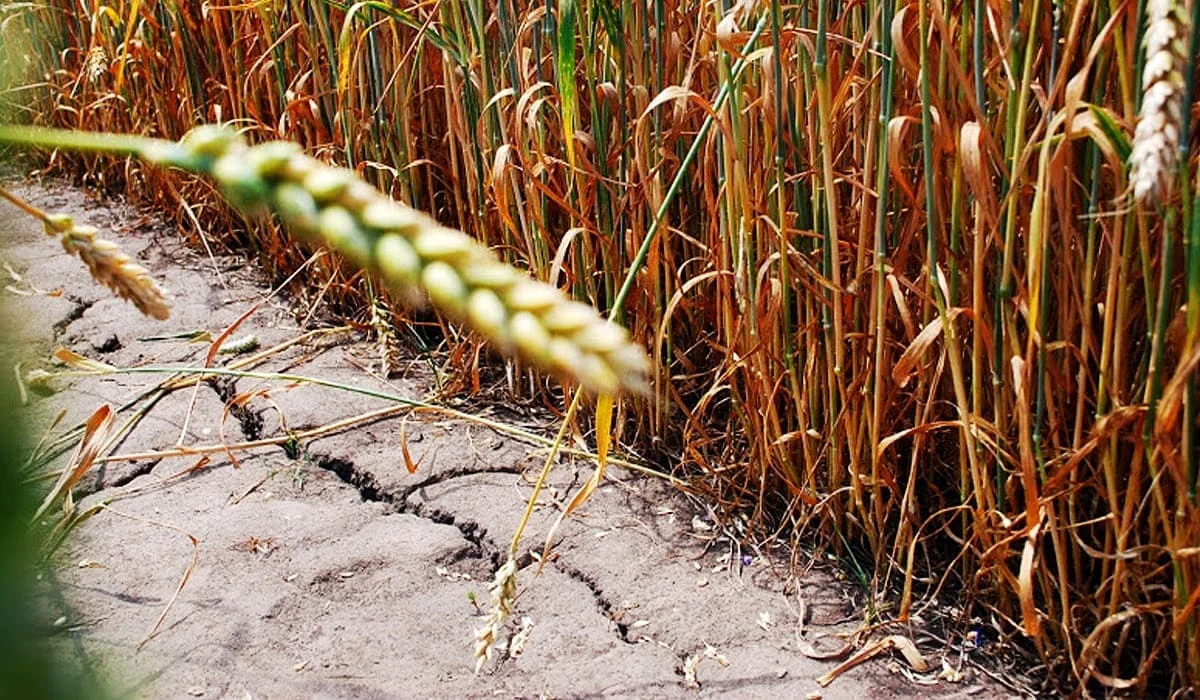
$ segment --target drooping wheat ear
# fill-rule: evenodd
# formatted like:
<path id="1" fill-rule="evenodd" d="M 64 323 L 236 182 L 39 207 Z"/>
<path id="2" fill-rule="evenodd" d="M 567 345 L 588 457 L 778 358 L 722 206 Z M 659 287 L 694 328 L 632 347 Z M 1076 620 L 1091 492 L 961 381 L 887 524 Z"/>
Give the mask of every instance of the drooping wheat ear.
<path id="1" fill-rule="evenodd" d="M 491 587 L 490 611 L 484 618 L 484 625 L 475 631 L 475 640 L 476 672 L 490 659 L 501 630 L 512 613 L 516 594 L 516 562 L 511 556 L 497 572 Z"/>
<path id="2" fill-rule="evenodd" d="M 571 300 L 556 287 L 537 281 L 505 263 L 490 250 L 462 232 L 442 226 L 423 213 L 400 204 L 368 185 L 351 170 L 328 166 L 302 153 L 300 147 L 290 142 L 271 142 L 249 148 L 233 131 L 208 125 L 191 131 L 180 143 L 180 148 L 149 149 L 143 153 L 150 160 L 208 174 L 217 182 L 225 196 L 245 214 L 273 211 L 292 234 L 304 240 L 322 242 L 359 267 L 379 274 L 400 296 L 411 299 L 422 289 L 436 308 L 467 323 L 506 352 L 515 350 L 535 365 L 571 379 L 597 393 L 647 392 L 650 366 L 645 350 L 631 341 L 626 330 L 607 321 L 589 305 Z"/>
<path id="3" fill-rule="evenodd" d="M 46 215 L 43 221 L 47 234 L 58 236 L 63 247 L 67 252 L 76 255 L 85 263 L 94 279 L 110 289 L 118 296 L 131 302 L 144 314 L 162 321 L 169 317 L 169 304 L 163 291 L 145 268 L 135 262 L 112 241 L 97 238 L 98 231 L 95 227 L 76 224 L 69 215 Z"/>
<path id="4" fill-rule="evenodd" d="M 1170 193 L 1176 172 L 1181 124 L 1182 97 L 1188 35 L 1188 20 L 1182 4 L 1177 0 L 1148 0 L 1146 6 L 1147 23 L 1144 40 L 1146 53 L 1143 74 L 1143 99 L 1130 157 L 1130 179 L 1136 200 L 1145 207 L 1152 207 L 1164 200 Z"/>
<path id="5" fill-rule="evenodd" d="M 84 72 L 90 82 L 95 82 L 107 71 L 108 61 L 108 57 L 103 47 L 99 45 L 94 45 L 88 52 Z"/>

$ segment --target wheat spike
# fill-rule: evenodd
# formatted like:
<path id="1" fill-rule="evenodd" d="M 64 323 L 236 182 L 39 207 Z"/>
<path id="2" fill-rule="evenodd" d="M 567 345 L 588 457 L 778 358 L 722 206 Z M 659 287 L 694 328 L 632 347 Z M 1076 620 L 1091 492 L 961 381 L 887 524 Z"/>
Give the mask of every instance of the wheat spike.
<path id="1" fill-rule="evenodd" d="M 442 226 L 426 215 L 398 203 L 362 181 L 353 171 L 326 165 L 302 153 L 300 147 L 289 142 L 272 142 L 250 147 L 230 130 L 209 126 L 194 129 L 181 143 L 183 149 L 146 152 L 148 159 L 210 174 L 233 205 L 249 215 L 273 210 L 291 233 L 304 240 L 322 242 L 356 265 L 381 276 L 395 292 L 410 300 L 421 290 L 438 309 L 471 326 L 506 352 L 516 352 L 540 367 L 570 379 L 596 393 L 647 392 L 650 363 L 643 349 L 631 341 L 626 330 L 607 321 L 588 305 L 573 301 L 557 288 L 535 280 L 504 263 L 492 251 L 460 231 Z"/>
<path id="2" fill-rule="evenodd" d="M 475 639 L 476 673 L 491 658 L 495 644 L 504 625 L 513 612 L 513 605 L 516 595 L 516 562 L 511 556 L 497 572 L 490 588 L 491 596 L 489 613 L 483 618 L 484 625 L 475 631 Z"/>
<path id="3" fill-rule="evenodd" d="M 1130 179 L 1135 198 L 1142 206 L 1153 207 L 1170 195 L 1178 161 L 1187 34 L 1187 18 L 1182 6 L 1177 0 L 1148 0 L 1146 7 L 1147 25 L 1144 40 L 1146 55 L 1143 73 L 1143 98 L 1139 121 L 1135 131 L 1130 161 Z"/>
<path id="4" fill-rule="evenodd" d="M 96 83 L 107 70 L 108 64 L 108 57 L 103 47 L 97 44 L 91 47 L 88 52 L 84 72 L 90 82 Z"/>
<path id="5" fill-rule="evenodd" d="M 48 234 L 58 236 L 63 247 L 68 253 L 78 256 L 85 264 L 96 281 L 112 290 L 118 297 L 128 300 L 145 315 L 160 320 L 168 319 L 170 306 L 163 291 L 145 268 L 138 264 L 114 242 L 97 238 L 98 231 L 95 227 L 76 224 L 69 215 L 50 215 L 43 221 Z"/>

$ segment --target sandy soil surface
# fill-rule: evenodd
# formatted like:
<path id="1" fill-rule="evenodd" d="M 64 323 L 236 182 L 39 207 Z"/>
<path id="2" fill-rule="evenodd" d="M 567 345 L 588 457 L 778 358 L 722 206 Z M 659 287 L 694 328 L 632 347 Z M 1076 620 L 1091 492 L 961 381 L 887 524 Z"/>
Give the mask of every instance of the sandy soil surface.
<path id="1" fill-rule="evenodd" d="M 815 680 L 847 659 L 816 660 L 814 650 L 836 648 L 862 622 L 861 596 L 826 570 L 792 571 L 790 551 L 739 545 L 715 526 L 712 515 L 661 480 L 614 468 L 596 494 L 567 524 L 540 578 L 532 557 L 563 504 L 591 473 L 588 462 L 563 460 L 540 500 L 522 549 L 521 594 L 508 633 L 518 640 L 475 674 L 472 633 L 546 451 L 473 420 L 434 411 L 392 411 L 392 415 L 319 437 L 224 454 L 144 457 L 103 462 L 76 492 L 84 507 L 106 500 L 111 505 L 74 531 L 59 552 L 46 596 L 58 650 L 120 696 L 173 698 L 458 697 L 1003 697 L 1003 688 L 964 662 L 960 648 L 911 632 L 932 672 L 914 674 L 898 653 L 886 652 L 821 688 Z M 46 211 L 72 213 L 139 258 L 175 296 L 171 321 L 154 323 L 100 287 L 29 218 L 6 204 L 0 207 L 0 266 L 5 307 L 16 331 L 0 342 L 0 354 L 21 356 L 25 369 L 50 366 L 49 355 L 58 346 L 121 368 L 204 363 L 207 343 L 145 338 L 205 330 L 217 335 L 266 296 L 261 275 L 239 259 L 198 255 L 152 218 L 110 202 L 100 205 L 67 185 L 9 181 L 8 185 Z M 267 439 L 398 405 L 393 401 L 310 384 L 238 377 L 221 379 L 164 395 L 115 448 L 122 455 Z M 379 377 L 376 347 L 350 333 L 330 334 L 273 354 L 254 366 L 258 372 L 289 372 L 420 400 L 431 388 L 427 363 L 415 360 L 393 378 Z M 166 378 L 152 373 L 55 379 L 56 394 L 30 397 L 28 430 L 37 437 L 61 410 L 69 427 L 105 404 L 123 406 Z M 301 336 L 295 310 L 278 298 L 264 302 L 232 336 L 255 335 L 262 349 Z M 557 427 L 545 413 L 512 404 L 469 411 L 545 436 Z M 962 674 L 956 682 L 936 679 L 944 663 Z M 402 453 L 402 435 L 417 469 L 410 474 Z M 246 357 L 221 354 L 219 365 Z M 165 609 L 161 628 L 145 641 Z"/>

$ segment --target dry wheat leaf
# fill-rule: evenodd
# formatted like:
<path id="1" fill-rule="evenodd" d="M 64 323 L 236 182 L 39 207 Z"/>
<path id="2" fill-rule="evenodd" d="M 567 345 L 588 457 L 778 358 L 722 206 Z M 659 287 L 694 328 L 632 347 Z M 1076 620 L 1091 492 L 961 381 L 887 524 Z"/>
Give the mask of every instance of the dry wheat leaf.
<path id="1" fill-rule="evenodd" d="M 892 372 L 893 379 L 902 389 L 915 373 L 918 364 L 925 351 L 929 349 L 937 338 L 941 335 L 943 328 L 942 317 L 939 316 L 928 323 L 909 345 L 893 367 Z M 951 322 L 962 312 L 961 307 L 947 310 L 946 319 Z"/>

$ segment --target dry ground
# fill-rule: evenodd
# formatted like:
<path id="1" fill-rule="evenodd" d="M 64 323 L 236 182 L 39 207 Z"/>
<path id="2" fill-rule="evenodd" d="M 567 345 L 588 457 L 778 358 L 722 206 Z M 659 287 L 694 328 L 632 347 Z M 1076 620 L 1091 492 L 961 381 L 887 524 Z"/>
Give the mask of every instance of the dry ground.
<path id="1" fill-rule="evenodd" d="M 539 579 L 527 554 L 518 578 L 523 588 L 513 626 L 525 637 L 522 654 L 501 654 L 475 675 L 471 634 L 491 581 L 546 452 L 480 424 L 431 411 L 369 423 L 283 449 L 278 446 L 225 454 L 115 461 L 102 464 L 79 492 L 85 505 L 112 498 L 111 509 L 74 531 L 57 557 L 46 599 L 62 657 L 122 696 L 175 698 L 412 697 L 895 697 L 1003 697 L 1006 691 L 967 662 L 958 645 L 911 632 L 936 673 L 944 661 L 963 674 L 957 683 L 906 672 L 901 656 L 888 654 L 848 672 L 824 689 L 815 681 L 838 664 L 809 657 L 861 623 L 860 595 L 822 568 L 792 575 L 786 549 L 741 547 L 714 527 L 711 515 L 661 481 L 618 469 L 570 522 Z M 134 253 L 175 296 L 171 321 L 154 323 L 102 289 L 30 219 L 8 205 L 0 206 L 0 247 L 5 305 L 17 331 L 2 341 L 0 353 L 21 355 L 26 368 L 44 366 L 58 345 L 120 367 L 203 362 L 207 344 L 143 338 L 202 330 L 219 333 L 266 295 L 260 274 L 239 259 L 199 255 L 179 242 L 177 233 L 122 205 L 98 203 L 62 183 L 7 183 L 46 211 L 73 213 Z M 239 378 L 174 392 L 160 401 L 115 450 L 124 454 L 256 439 L 315 427 L 390 405 L 387 401 L 331 388 Z M 291 372 L 419 398 L 430 389 L 429 371 L 422 361 L 386 381 L 368 370 L 379 363 L 374 345 L 340 333 L 273 355 L 258 369 Z M 106 402 L 119 407 L 165 377 L 129 374 L 55 381 L 59 393 L 30 400 L 28 430 L 36 437 L 60 410 L 73 426 Z M 523 552 L 538 548 L 562 503 L 589 475 L 587 462 L 560 463 L 534 518 Z M 264 348 L 300 335 L 295 309 L 276 298 L 263 304 L 233 336 L 254 333 Z M 543 413 L 514 405 L 490 409 L 492 418 L 546 434 L 556 427 Z M 196 557 L 194 569 L 154 637 L 140 647 Z M 410 474 L 401 453 L 401 422 L 418 469 Z M 229 398 L 251 395 L 243 410 L 228 412 Z M 694 666 L 697 689 L 683 667 Z"/>

